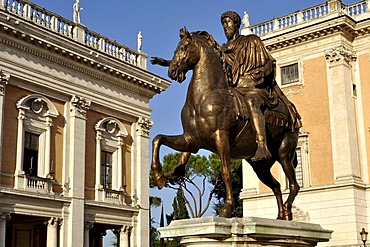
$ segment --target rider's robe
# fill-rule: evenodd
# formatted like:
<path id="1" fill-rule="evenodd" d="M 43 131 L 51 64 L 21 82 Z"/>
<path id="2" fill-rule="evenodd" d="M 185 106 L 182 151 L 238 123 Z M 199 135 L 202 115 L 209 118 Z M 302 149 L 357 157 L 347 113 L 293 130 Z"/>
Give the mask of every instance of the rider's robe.
<path id="1" fill-rule="evenodd" d="M 291 123 L 292 129 L 301 127 L 300 117 L 294 105 L 288 100 L 275 81 L 276 71 L 276 61 L 266 49 L 262 41 L 258 36 L 253 34 L 245 36 L 240 35 L 234 40 L 228 42 L 222 45 L 221 50 L 221 59 L 223 64 L 224 72 L 230 86 L 235 88 L 241 93 L 247 97 L 251 97 L 255 93 L 259 95 L 264 100 L 264 105 L 268 108 L 272 108 L 276 106 L 279 98 L 286 104 L 290 113 Z"/>

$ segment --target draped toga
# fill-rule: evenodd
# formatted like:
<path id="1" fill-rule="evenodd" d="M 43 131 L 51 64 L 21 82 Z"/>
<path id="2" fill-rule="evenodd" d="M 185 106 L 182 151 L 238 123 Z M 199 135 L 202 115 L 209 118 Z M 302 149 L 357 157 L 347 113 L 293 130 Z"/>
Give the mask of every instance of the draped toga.
<path id="1" fill-rule="evenodd" d="M 234 88 L 246 97 L 256 97 L 253 95 L 257 94 L 261 97 L 268 108 L 272 108 L 277 105 L 280 98 L 288 108 L 292 125 L 292 131 L 297 128 L 301 127 L 300 117 L 294 105 L 288 100 L 275 81 L 276 65 L 276 61 L 266 49 L 262 41 L 258 36 L 253 34 L 245 36 L 240 35 L 234 40 L 222 45 L 221 49 L 222 53 L 221 59 L 223 64 L 225 75 L 230 86 Z M 277 116 L 271 116 L 275 118 Z"/>
<path id="2" fill-rule="evenodd" d="M 222 45 L 222 58 L 226 75 L 226 76 L 231 87 L 254 87 L 263 83 L 265 87 L 274 82 L 275 72 L 275 59 L 271 56 L 258 36 L 254 35 L 249 35 L 245 36 L 241 35 L 234 40 Z"/>

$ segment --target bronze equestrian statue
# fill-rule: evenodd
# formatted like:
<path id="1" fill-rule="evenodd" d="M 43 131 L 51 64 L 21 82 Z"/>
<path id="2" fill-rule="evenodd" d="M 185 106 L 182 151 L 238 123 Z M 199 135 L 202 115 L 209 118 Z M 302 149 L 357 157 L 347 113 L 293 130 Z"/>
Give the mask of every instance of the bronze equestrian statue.
<path id="1" fill-rule="evenodd" d="M 171 60 L 154 57 L 151 63 L 169 67 L 168 74 L 171 79 L 181 82 L 185 80 L 185 74 L 190 70 L 194 70 L 189 86 L 186 101 L 181 113 L 183 129 L 183 134 L 174 136 L 158 135 L 153 139 L 152 170 L 159 190 L 165 185 L 168 176 L 183 176 L 186 164 L 191 153 L 196 153 L 200 149 L 205 149 L 219 154 L 222 164 L 222 176 L 226 189 L 226 199 L 223 207 L 219 213 L 221 217 L 231 217 L 231 213 L 234 206 L 231 184 L 230 158 L 239 159 L 245 159 L 250 163 L 260 180 L 272 189 L 277 200 L 278 208 L 278 219 L 292 220 L 291 206 L 299 190 L 295 175 L 295 168 L 297 164 L 296 149 L 300 124 L 300 118 L 294 106 L 285 96 L 275 82 L 275 61 L 267 51 L 258 37 L 254 35 L 243 36 L 239 35 L 240 17 L 234 12 L 227 11 L 223 14 L 221 19 L 228 42 L 221 47 L 208 32 L 197 32 L 189 33 L 186 28 L 180 30 L 180 41 Z M 164 174 L 159 161 L 159 151 L 161 145 L 165 145 L 178 151 L 182 152 L 180 158 L 178 167 L 170 174 Z M 279 182 L 271 175 L 270 168 L 277 161 L 281 164 L 289 182 L 290 194 L 284 204 Z"/>

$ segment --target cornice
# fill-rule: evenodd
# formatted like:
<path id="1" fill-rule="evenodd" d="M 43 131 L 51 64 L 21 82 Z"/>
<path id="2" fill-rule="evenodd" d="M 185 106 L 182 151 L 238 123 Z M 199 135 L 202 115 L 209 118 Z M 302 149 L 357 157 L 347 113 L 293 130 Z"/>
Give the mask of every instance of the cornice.
<path id="1" fill-rule="evenodd" d="M 0 11 L 0 33 L 7 34 L 0 37 L 0 43 L 17 50 L 33 55 L 71 70 L 79 72 L 98 80 L 120 87 L 124 89 L 148 98 L 152 98 L 156 94 L 160 93 L 166 89 L 170 84 L 170 82 L 149 72 L 115 59 L 88 47 L 82 47 L 76 42 L 67 39 L 46 29 L 34 31 L 32 35 L 28 29 L 35 27 L 29 27 L 29 23 L 22 20 L 17 20 L 16 17 L 6 17 L 7 23 L 4 21 L 4 17 Z M 63 46 L 55 44 L 56 41 L 51 39 L 57 35 L 58 42 L 67 44 Z M 50 40 L 45 40 L 45 32 L 50 32 Z M 70 49 L 71 45 L 77 49 Z M 63 43 L 64 38 L 67 42 Z"/>

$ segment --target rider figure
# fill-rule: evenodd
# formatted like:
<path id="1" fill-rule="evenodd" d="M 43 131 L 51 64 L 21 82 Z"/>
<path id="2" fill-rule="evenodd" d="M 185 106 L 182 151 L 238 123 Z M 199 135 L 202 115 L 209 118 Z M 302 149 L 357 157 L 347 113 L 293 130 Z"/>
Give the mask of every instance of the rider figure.
<path id="1" fill-rule="evenodd" d="M 228 41 L 221 46 L 221 60 L 223 64 L 225 75 L 228 82 L 231 87 L 235 87 L 245 98 L 247 103 L 247 108 L 251 121 L 252 126 L 256 134 L 257 149 L 255 154 L 250 160 L 255 161 L 271 158 L 271 154 L 267 146 L 264 111 L 267 108 L 275 107 L 278 101 L 278 96 L 274 90 L 275 76 L 275 60 L 268 52 L 259 37 L 253 34 L 245 36 L 239 34 L 239 30 L 241 23 L 241 18 L 236 12 L 228 11 L 221 14 L 221 21 L 225 35 Z"/>
<path id="2" fill-rule="evenodd" d="M 257 149 L 255 154 L 250 160 L 255 161 L 271 158 L 271 154 L 267 147 L 264 112 L 266 108 L 272 108 L 277 105 L 279 97 L 288 108 L 293 123 L 292 130 L 301 127 L 300 117 L 294 105 L 288 100 L 275 81 L 276 61 L 268 52 L 260 38 L 253 34 L 244 36 L 239 34 L 239 30 L 241 23 L 241 18 L 235 11 L 226 11 L 221 16 L 221 21 L 225 35 L 228 41 L 221 46 L 221 58 L 226 78 L 230 86 L 235 88 L 245 97 L 247 104 L 247 109 L 251 119 L 252 126 L 256 134 Z"/>

